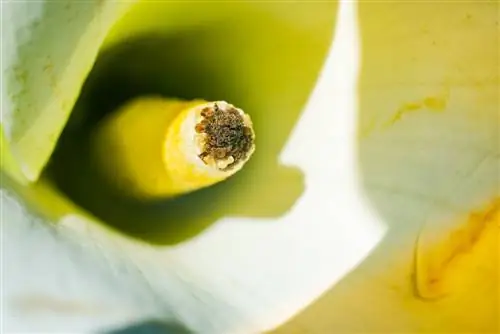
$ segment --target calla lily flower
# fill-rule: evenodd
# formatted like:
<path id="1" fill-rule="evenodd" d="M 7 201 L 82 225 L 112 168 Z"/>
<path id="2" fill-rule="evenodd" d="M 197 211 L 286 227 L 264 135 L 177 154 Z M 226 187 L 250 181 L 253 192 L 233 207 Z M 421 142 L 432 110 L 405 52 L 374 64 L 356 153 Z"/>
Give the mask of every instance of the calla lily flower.
<path id="1" fill-rule="evenodd" d="M 85 1 L 2 2 L 2 186 L 1 190 L 2 282 L 2 327 L 7 332 L 118 332 L 143 326 L 199 333 L 343 333 L 366 332 L 405 333 L 499 332 L 499 315 L 499 111 L 498 2 L 394 2 L 342 1 L 336 2 L 214 1 L 210 2 L 89 0 Z M 102 167 L 91 159 L 94 149 L 108 142 L 91 135 L 103 118 L 135 99 L 152 95 L 185 100 L 228 101 L 250 115 L 257 148 L 243 168 L 226 180 L 177 197 L 144 201 L 125 196 L 102 179 Z"/>

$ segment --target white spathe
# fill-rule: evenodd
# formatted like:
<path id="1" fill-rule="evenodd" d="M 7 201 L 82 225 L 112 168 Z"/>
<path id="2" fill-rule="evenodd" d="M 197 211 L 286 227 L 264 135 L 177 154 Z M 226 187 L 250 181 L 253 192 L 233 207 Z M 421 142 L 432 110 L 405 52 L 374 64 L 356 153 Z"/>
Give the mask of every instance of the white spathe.
<path id="1" fill-rule="evenodd" d="M 152 318 L 180 322 L 200 333 L 255 333 L 275 328 L 303 310 L 324 293 L 318 302 L 283 329 L 286 334 L 303 328 L 314 333 L 345 332 L 397 332 L 477 330 L 486 322 L 483 316 L 495 302 L 495 291 L 461 291 L 457 297 L 435 303 L 425 303 L 414 296 L 411 280 L 415 241 L 424 223 L 446 221 L 461 217 L 498 194 L 498 127 L 495 123 L 498 101 L 492 98 L 498 91 L 494 81 L 487 81 L 487 70 L 494 68 L 488 62 L 457 72 L 453 66 L 467 68 L 468 60 L 459 56 L 461 37 L 447 33 L 449 45 L 435 52 L 446 60 L 435 69 L 424 56 L 415 74 L 404 58 L 392 59 L 392 39 L 380 39 L 370 46 L 360 35 L 363 25 L 395 35 L 412 33 L 409 45 L 425 44 L 414 32 L 419 23 L 433 31 L 444 18 L 436 13 L 432 4 L 395 5 L 374 4 L 368 10 L 388 14 L 383 23 L 371 16 L 369 22 L 358 21 L 355 1 L 341 1 L 334 42 L 316 86 L 281 156 L 282 163 L 300 168 L 305 177 L 305 191 L 287 213 L 277 219 L 224 217 L 195 238 L 173 247 L 162 247 L 143 244 L 103 227 L 61 199 L 61 211 L 70 211 L 55 226 L 25 209 L 21 197 L 28 197 L 29 191 L 19 190 L 15 196 L 10 190 L 2 190 L 2 269 L 4 325 L 5 331 L 94 331 Z M 468 4 L 446 8 L 451 27 L 468 34 L 468 44 L 491 30 L 491 17 L 484 8 Z M 386 127 L 399 105 L 428 96 L 449 99 L 445 112 L 406 113 L 390 127 Z M 484 20 L 470 28 L 460 30 L 454 20 L 470 11 Z M 373 68 L 372 60 L 381 70 L 362 83 L 361 93 L 357 90 L 359 73 Z M 374 107 L 372 113 L 362 114 L 367 107 L 358 103 L 362 93 Z M 482 116 L 470 123 L 470 106 L 483 110 Z M 486 81 L 480 88 L 463 85 L 469 79 Z M 449 71 L 451 75 L 445 89 L 439 79 Z M 412 12 L 426 15 L 416 16 L 408 27 L 404 24 Z M 484 280 L 490 288 L 497 278 L 488 275 Z M 363 59 L 367 47 L 372 51 L 373 58 Z M 408 28 L 392 31 L 385 24 Z M 452 163 L 457 169 L 451 173 L 446 163 Z M 356 129 L 365 133 L 359 142 Z M 388 226 L 389 221 L 399 221 L 400 225 Z M 466 310 L 473 304 L 478 312 Z M 420 83 L 411 81 L 417 75 Z M 364 176 L 360 183 L 358 171 Z M 305 20 L 305 26 L 315 23 Z"/>

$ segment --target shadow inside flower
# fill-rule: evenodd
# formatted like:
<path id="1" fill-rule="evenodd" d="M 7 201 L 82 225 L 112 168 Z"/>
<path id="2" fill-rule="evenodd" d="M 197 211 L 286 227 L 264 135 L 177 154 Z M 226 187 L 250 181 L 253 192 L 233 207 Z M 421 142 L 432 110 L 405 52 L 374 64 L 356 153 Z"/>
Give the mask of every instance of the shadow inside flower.
<path id="1" fill-rule="evenodd" d="M 124 233 L 154 244 L 176 244 L 199 233 L 211 224 L 223 217 L 279 217 L 289 210 L 304 190 L 303 177 L 301 170 L 279 164 L 279 156 L 304 106 L 317 78 L 328 47 L 329 31 L 325 30 L 325 35 L 311 38 L 293 24 L 264 12 L 258 12 L 260 25 L 257 29 L 248 11 L 236 12 L 230 17 L 209 26 L 199 26 L 163 34 L 142 34 L 118 44 L 102 52 L 89 76 L 46 172 L 45 176 L 74 202 L 107 224 Z M 107 185 L 90 157 L 89 142 L 93 127 L 104 116 L 135 96 L 156 95 L 188 99 L 225 100 L 240 107 L 251 115 L 257 136 L 255 153 L 243 170 L 225 182 L 178 198 L 144 203 L 125 197 Z"/>

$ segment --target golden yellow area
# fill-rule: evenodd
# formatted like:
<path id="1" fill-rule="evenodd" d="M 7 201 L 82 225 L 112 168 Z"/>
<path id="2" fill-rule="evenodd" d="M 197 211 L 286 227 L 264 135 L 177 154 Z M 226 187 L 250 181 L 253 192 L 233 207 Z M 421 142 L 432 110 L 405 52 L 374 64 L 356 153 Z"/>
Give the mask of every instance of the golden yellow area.
<path id="1" fill-rule="evenodd" d="M 96 162 L 107 178 L 111 182 L 123 193 L 142 198 L 167 197 L 181 194 L 211 185 L 227 177 L 208 173 L 207 169 L 193 163 L 194 156 L 192 151 L 187 152 L 185 148 L 189 144 L 183 136 L 183 124 L 189 117 L 193 117 L 192 108 L 207 102 L 203 101 L 190 101 L 170 100 L 159 97 L 147 97 L 137 99 L 129 103 L 106 119 L 100 125 L 93 139 L 93 147 L 96 154 Z"/>
<path id="2" fill-rule="evenodd" d="M 424 110 L 436 112 L 440 112 L 445 110 L 447 106 L 447 102 L 448 96 L 431 96 L 425 98 L 420 101 L 412 102 L 404 104 L 398 109 L 396 113 L 390 121 L 389 124 L 393 124 L 402 119 L 402 118 L 406 113 L 413 112 L 420 110 Z"/>
<path id="3" fill-rule="evenodd" d="M 460 228 L 453 231 L 443 240 L 428 248 L 420 243 L 416 258 L 416 285 L 419 296 L 426 299 L 436 299 L 447 295 L 458 289 L 467 287 L 475 275 L 485 275 L 486 273 L 479 269 L 493 266 L 498 274 L 499 246 L 498 242 L 500 217 L 500 199 L 495 199 L 488 207 L 480 211 L 471 213 Z"/>

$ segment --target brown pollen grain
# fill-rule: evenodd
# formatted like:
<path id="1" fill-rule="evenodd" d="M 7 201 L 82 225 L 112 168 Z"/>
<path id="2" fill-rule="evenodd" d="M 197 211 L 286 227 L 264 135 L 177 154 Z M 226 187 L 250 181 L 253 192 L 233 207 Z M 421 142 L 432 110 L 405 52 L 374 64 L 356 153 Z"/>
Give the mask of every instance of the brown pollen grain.
<path id="1" fill-rule="evenodd" d="M 225 160 L 231 157 L 235 160 L 227 166 L 221 170 L 225 171 L 229 170 L 241 161 L 246 159 L 252 148 L 254 140 L 253 131 L 245 122 L 243 117 L 235 107 L 228 105 L 223 110 L 216 102 L 212 107 L 205 107 L 201 112 L 202 120 L 195 126 L 195 132 L 205 134 L 203 152 L 198 156 L 205 162 L 210 157 L 217 161 Z"/>

